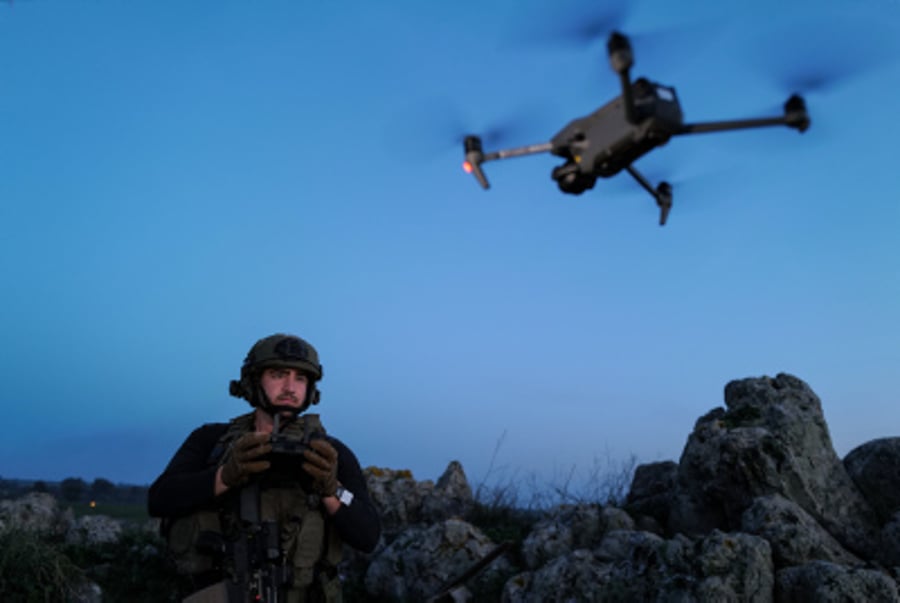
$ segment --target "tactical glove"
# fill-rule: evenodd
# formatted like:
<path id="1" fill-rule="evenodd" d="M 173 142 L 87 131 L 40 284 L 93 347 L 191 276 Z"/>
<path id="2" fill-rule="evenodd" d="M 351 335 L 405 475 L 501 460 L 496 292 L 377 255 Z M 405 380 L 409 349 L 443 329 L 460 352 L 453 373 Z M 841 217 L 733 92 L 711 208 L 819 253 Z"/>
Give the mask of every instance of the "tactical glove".
<path id="1" fill-rule="evenodd" d="M 230 453 L 222 468 L 221 477 L 222 481 L 226 486 L 231 487 L 242 485 L 247 482 L 252 475 L 264 471 L 270 467 L 270 461 L 258 459 L 272 450 L 268 434 L 258 433 L 247 433 L 236 440 L 230 447 Z"/>
<path id="2" fill-rule="evenodd" d="M 337 478 L 338 460 L 338 453 L 329 442 L 321 437 L 310 441 L 308 449 L 303 452 L 306 461 L 302 465 L 303 470 L 313 478 L 313 487 L 320 496 L 335 496 L 338 484 Z"/>

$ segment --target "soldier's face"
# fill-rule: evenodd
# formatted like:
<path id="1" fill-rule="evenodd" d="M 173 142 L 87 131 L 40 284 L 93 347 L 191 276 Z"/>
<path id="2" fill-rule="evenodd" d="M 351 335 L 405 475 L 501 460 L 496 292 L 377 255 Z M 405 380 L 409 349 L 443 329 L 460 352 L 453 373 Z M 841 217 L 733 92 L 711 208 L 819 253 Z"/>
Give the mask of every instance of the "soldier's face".
<path id="1" fill-rule="evenodd" d="M 271 402 L 276 405 L 290 406 L 297 408 L 301 407 L 306 397 L 308 385 L 308 377 L 303 373 L 291 368 L 268 368 L 263 371 L 261 378 L 261 386 Z"/>

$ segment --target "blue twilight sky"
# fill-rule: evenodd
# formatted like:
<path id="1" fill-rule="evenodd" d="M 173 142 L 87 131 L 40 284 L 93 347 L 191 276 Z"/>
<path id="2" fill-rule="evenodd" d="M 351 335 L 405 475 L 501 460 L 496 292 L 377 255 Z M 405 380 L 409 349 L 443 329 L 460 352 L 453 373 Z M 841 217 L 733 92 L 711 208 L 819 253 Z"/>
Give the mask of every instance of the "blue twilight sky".
<path id="1" fill-rule="evenodd" d="M 53 480 L 73 476 L 149 484 L 194 426 L 244 413 L 247 405 L 226 392 L 254 340 L 279 330 L 301 334 L 319 349 L 325 369 L 320 411 L 327 429 L 353 447 L 362 464 L 411 469 L 418 479 L 436 479 L 450 460 L 459 459 L 474 483 L 482 479 L 499 441 L 496 465 L 519 475 L 556 476 L 634 454 L 639 462 L 677 459 L 697 417 L 722 403 L 722 389 L 730 379 L 790 372 L 809 382 L 821 398 L 839 455 L 872 438 L 899 435 L 897 368 L 900 364 L 900 185 L 896 145 L 900 135 L 900 3 L 896 0 L 634 2 L 621 25 L 635 45 L 635 72 L 676 87 L 688 122 L 777 114 L 793 83 L 824 73 L 842 77 L 806 94 L 813 127 L 803 135 L 785 128 L 679 138 L 636 163 L 650 177 L 675 183 L 675 204 L 667 226 L 659 228 L 654 202 L 623 173 L 580 197 L 560 194 L 548 174 L 560 161 L 549 154 L 486 164 L 493 188 L 485 193 L 460 167 L 462 126 L 477 132 L 510 122 L 509 146 L 541 142 L 618 94 L 618 81 L 607 65 L 604 36 L 580 42 L 562 34 L 596 11 L 591 2 L 502 0 L 341 2 L 202 0 L 10 0 L 0 3 L 0 371 L 5 430 L 0 442 L 0 476 Z"/>

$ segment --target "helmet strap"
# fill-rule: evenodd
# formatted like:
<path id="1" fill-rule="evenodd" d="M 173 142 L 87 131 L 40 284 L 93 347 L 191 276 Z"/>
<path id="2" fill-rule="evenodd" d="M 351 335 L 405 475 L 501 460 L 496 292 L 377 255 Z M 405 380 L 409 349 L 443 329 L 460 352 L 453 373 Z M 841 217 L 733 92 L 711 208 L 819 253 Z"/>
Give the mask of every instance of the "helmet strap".
<path id="1" fill-rule="evenodd" d="M 274 421 L 283 412 L 289 412 L 293 416 L 288 420 L 293 420 L 310 406 L 311 391 L 307 391 L 305 399 L 303 403 L 300 407 L 278 404 L 273 404 L 257 380 L 254 389 L 255 406 L 257 406 L 272 417 Z"/>

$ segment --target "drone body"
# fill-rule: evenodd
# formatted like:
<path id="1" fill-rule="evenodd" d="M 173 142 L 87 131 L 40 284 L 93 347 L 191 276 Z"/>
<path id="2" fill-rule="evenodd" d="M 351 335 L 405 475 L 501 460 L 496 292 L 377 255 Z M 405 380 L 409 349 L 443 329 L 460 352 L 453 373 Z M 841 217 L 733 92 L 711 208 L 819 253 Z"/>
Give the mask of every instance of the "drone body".
<path id="1" fill-rule="evenodd" d="M 629 119 L 627 106 L 622 97 L 618 97 L 586 117 L 574 120 L 551 139 L 552 153 L 568 160 L 566 164 L 558 167 L 554 176 L 564 192 L 578 194 L 592 187 L 597 177 L 610 177 L 627 168 L 633 162 L 653 149 L 664 144 L 683 127 L 681 109 L 674 89 L 655 84 L 645 79 L 638 79 L 634 85 L 634 120 Z"/>
<path id="2" fill-rule="evenodd" d="M 555 135 L 550 142 L 484 153 L 479 136 L 466 136 L 464 143 L 465 159 L 464 168 L 475 175 L 484 189 L 490 187 L 480 164 L 487 161 L 544 152 L 564 158 L 566 162 L 553 169 L 552 176 L 561 191 L 571 194 L 580 194 L 594 187 L 597 178 L 608 178 L 625 170 L 655 199 L 660 211 L 660 225 L 664 225 L 672 205 L 672 186 L 662 181 L 655 188 L 631 164 L 650 151 L 668 142 L 672 136 L 694 133 L 720 131 L 776 125 L 785 125 L 803 132 L 809 127 L 810 122 L 803 99 L 795 94 L 786 102 L 784 116 L 693 124 L 685 124 L 675 89 L 640 77 L 632 83 L 629 72 L 633 62 L 630 44 L 624 34 L 612 33 L 607 46 L 612 67 L 619 75 L 623 94 L 586 116 L 573 120 Z"/>

